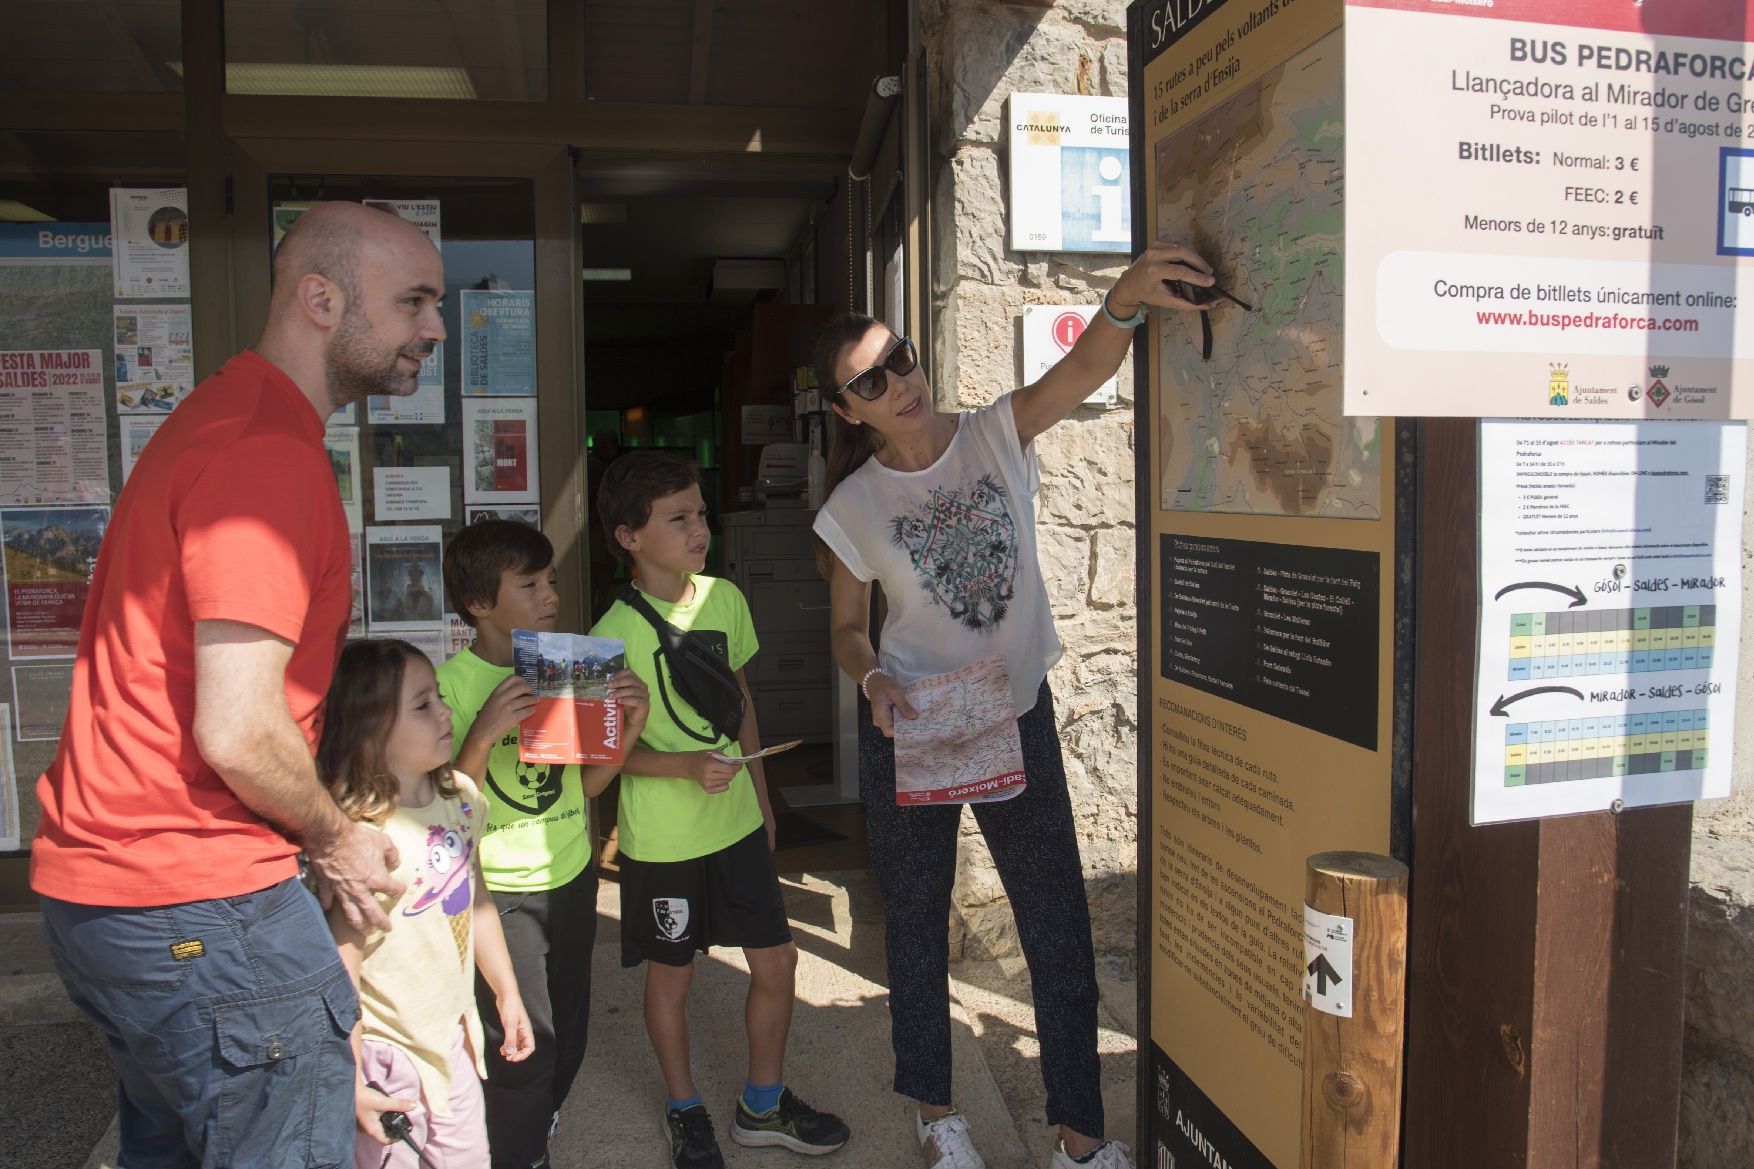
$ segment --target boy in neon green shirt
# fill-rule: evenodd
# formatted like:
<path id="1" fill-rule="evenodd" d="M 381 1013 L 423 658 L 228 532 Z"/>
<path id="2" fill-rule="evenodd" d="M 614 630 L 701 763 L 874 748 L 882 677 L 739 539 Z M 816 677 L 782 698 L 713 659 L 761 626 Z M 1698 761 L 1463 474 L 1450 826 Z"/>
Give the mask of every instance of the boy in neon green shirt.
<path id="1" fill-rule="evenodd" d="M 746 711 L 734 743 L 678 695 L 652 624 L 626 602 L 618 599 L 591 632 L 625 641 L 628 665 L 645 683 L 651 698 L 649 715 L 624 764 L 619 806 L 623 966 L 646 964 L 645 1019 L 669 1097 L 666 1114 L 675 1169 L 722 1169 L 723 1160 L 690 1067 L 686 1005 L 695 954 L 715 945 L 743 948 L 751 976 L 746 1019 L 750 1045 L 747 1083 L 737 1101 L 732 1136 L 740 1145 L 781 1147 L 811 1155 L 833 1152 L 848 1140 L 848 1128 L 838 1117 L 812 1109 L 783 1085 L 783 1057 L 795 996 L 796 947 L 792 941 L 771 854 L 774 822 L 759 761 L 741 762 L 761 747 L 743 668 L 759 648 L 746 601 L 733 583 L 701 574 L 710 537 L 697 467 L 684 458 L 660 451 L 631 451 L 611 463 L 599 488 L 598 509 L 612 551 L 634 566 L 636 587 L 663 621 L 704 637 L 736 673 Z"/>
<path id="2" fill-rule="evenodd" d="M 466 526 L 445 548 L 443 569 L 447 599 L 477 632 L 476 642 L 437 668 L 440 693 L 451 709 L 456 768 L 473 778 L 485 797 L 489 816 L 478 847 L 486 883 L 495 895 L 508 948 L 537 1042 L 534 1053 L 522 1063 L 509 1063 L 500 1057 L 493 992 L 479 976 L 476 989 L 487 1035 L 485 1096 L 492 1169 L 548 1169 L 547 1143 L 583 1058 L 587 1039 L 591 962 L 596 933 L 597 871 L 593 861 L 587 799 L 605 789 L 618 767 L 530 764 L 519 761 L 519 721 L 533 710 L 536 696 L 512 669 L 512 630 L 552 631 L 558 609 L 552 545 L 538 529 L 511 521 L 489 520 Z M 636 674 L 624 669 L 610 681 L 610 697 L 621 704 L 628 733 L 637 738 L 646 716 L 647 693 Z"/>

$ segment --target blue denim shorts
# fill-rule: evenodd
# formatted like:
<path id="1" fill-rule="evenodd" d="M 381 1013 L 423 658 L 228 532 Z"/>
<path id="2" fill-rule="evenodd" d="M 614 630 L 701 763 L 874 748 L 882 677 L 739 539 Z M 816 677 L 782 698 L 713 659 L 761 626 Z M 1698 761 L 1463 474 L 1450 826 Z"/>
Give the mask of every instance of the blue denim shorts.
<path id="1" fill-rule="evenodd" d="M 48 945 L 70 998 L 104 1031 L 117 1071 L 122 1165 L 130 1169 L 321 1169 L 352 1163 L 354 1065 L 348 1037 L 359 1016 L 358 999 L 315 898 L 294 878 L 252 894 L 155 908 L 106 908 L 41 898 Z"/>

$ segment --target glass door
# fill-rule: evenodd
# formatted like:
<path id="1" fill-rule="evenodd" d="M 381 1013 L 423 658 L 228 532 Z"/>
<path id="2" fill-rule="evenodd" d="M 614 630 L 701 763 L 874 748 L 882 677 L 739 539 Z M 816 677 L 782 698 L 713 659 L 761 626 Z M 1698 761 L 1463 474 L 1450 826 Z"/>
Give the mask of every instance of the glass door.
<path id="1" fill-rule="evenodd" d="M 432 237 L 444 261 L 446 340 L 427 362 L 417 394 L 406 398 L 371 398 L 344 408 L 329 421 L 330 455 L 353 530 L 356 593 L 353 633 L 404 637 L 442 662 L 473 634 L 444 596 L 439 564 L 443 543 L 466 523 L 495 515 L 540 525 L 556 547 L 562 597 L 559 628 L 583 631 L 589 592 L 578 326 L 579 269 L 570 164 L 565 148 L 487 148 L 334 142 L 245 141 L 234 161 L 234 330 L 239 348 L 252 342 L 267 311 L 271 248 L 304 209 L 319 200 L 363 201 L 408 219 Z"/>

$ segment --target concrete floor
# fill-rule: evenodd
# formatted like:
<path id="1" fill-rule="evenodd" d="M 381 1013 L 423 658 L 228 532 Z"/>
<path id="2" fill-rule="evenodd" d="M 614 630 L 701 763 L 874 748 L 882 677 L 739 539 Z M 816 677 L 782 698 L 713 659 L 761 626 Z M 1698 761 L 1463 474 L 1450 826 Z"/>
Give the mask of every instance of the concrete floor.
<path id="1" fill-rule="evenodd" d="M 889 1089 L 893 1067 L 884 976 L 882 908 L 869 872 L 835 872 L 781 877 L 800 955 L 798 999 L 788 1051 L 787 1080 L 810 1104 L 842 1115 L 854 1132 L 847 1147 L 820 1161 L 825 1169 L 892 1169 L 919 1164 L 910 1106 Z M 605 882 L 593 988 L 591 1049 L 551 1146 L 556 1169 L 665 1169 L 669 1164 L 660 1111 L 665 1092 L 642 1027 L 642 972 L 619 967 L 618 886 Z M 10 959 L 0 966 L 20 969 L 0 987 L 0 1058 L 26 1069 L 64 1062 L 64 1076 L 31 1084 L 28 1069 L 0 1081 L 0 1116 L 33 1118 L 27 1127 L 42 1140 L 24 1157 L 7 1156 L 6 1139 L 0 1139 L 0 1166 L 28 1169 L 114 1169 L 115 1144 L 110 1077 L 93 1029 L 77 1020 L 51 980 L 42 984 Z M 952 970 L 952 1030 L 957 1104 L 968 1114 L 978 1146 L 991 1169 L 1045 1167 L 1056 1135 L 1042 1123 L 1044 1107 L 1026 968 L 1018 961 L 955 964 Z M 745 1077 L 742 1007 L 747 972 L 737 952 L 715 952 L 698 962 L 690 1016 L 697 1081 L 717 1124 L 726 1161 L 733 1168 L 798 1164 L 800 1159 L 780 1150 L 744 1150 L 727 1137 L 733 1099 Z M 1100 1047 L 1109 1135 L 1131 1142 L 1134 1114 L 1131 968 L 1111 962 L 1101 969 L 1104 994 Z M 34 1110 L 30 1102 L 49 1093 L 62 1099 L 66 1115 Z M 19 1013 L 53 1021 L 25 1026 Z M 0 954 L 14 950 L 0 926 Z"/>

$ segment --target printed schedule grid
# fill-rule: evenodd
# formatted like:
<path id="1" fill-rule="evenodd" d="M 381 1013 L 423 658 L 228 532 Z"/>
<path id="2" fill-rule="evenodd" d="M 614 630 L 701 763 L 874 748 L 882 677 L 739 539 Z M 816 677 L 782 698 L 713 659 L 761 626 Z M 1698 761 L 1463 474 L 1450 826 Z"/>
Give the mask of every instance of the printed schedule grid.
<path id="1" fill-rule="evenodd" d="M 1697 771 L 1706 768 L 1708 755 L 1708 717 L 1705 709 L 1509 724 L 1506 729 L 1505 787 L 1590 779 Z"/>
<path id="2" fill-rule="evenodd" d="M 1711 669 L 1713 662 L 1716 629 L 1714 604 L 1626 609 L 1571 610 L 1543 613 L 1521 613 L 1511 615 L 1509 681 L 1675 670 Z"/>

